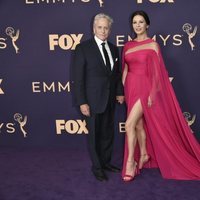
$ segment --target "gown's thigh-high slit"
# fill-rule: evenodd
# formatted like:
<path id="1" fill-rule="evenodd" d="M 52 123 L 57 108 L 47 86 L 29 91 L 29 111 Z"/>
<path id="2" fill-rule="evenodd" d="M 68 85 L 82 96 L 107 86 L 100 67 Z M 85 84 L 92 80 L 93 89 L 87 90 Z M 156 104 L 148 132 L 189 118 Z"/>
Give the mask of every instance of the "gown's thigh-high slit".
<path id="1" fill-rule="evenodd" d="M 137 124 L 143 116 L 143 111 L 142 104 L 140 99 L 137 99 L 130 110 L 127 118 L 125 127 L 126 127 L 127 140 L 126 140 L 128 147 L 129 151 L 127 155 L 127 159 L 130 161 L 134 161 L 134 151 L 137 140 L 136 130 L 136 126 Z"/>

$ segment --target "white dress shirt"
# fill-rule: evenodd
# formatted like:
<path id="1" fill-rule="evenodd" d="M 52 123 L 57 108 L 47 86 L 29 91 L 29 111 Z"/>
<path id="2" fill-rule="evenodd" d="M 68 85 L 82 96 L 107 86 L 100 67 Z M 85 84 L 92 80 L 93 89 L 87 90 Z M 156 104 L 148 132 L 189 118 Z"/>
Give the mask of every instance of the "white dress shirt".
<path id="1" fill-rule="evenodd" d="M 104 62 L 105 66 L 106 65 L 106 61 L 104 56 L 102 44 L 104 42 L 105 44 L 105 48 L 108 54 L 111 66 L 111 71 L 113 69 L 114 63 L 112 55 L 109 47 L 107 41 L 104 41 L 100 40 L 98 37 L 94 36 L 94 38 L 97 44 L 103 58 Z"/>

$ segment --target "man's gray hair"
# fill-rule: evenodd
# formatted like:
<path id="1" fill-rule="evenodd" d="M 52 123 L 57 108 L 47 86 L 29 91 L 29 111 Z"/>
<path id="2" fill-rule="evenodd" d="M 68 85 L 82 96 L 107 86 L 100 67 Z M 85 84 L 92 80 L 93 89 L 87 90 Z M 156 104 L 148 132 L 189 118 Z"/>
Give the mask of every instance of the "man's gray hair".
<path id="1" fill-rule="evenodd" d="M 100 19 L 103 18 L 107 19 L 109 23 L 109 25 L 110 29 L 113 23 L 113 19 L 108 15 L 103 13 L 100 13 L 98 14 L 94 17 L 93 25 L 94 27 L 95 22 Z"/>

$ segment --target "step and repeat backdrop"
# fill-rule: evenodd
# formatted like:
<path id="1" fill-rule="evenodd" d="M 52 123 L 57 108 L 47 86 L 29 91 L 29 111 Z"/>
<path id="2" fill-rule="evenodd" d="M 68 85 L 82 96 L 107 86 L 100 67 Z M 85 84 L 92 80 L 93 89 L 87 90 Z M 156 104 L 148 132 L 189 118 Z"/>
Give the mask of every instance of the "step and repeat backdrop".
<path id="1" fill-rule="evenodd" d="M 184 116 L 196 137 L 200 139 L 200 95 L 199 91 L 200 83 L 200 23 L 199 15 L 200 1 L 192 0 L 81 0 L 0 0 L 0 115 L 0 146 L 60 146 L 82 148 L 85 143 L 85 137 L 88 133 L 85 122 L 81 118 L 77 110 L 73 105 L 72 90 L 70 83 L 70 69 L 72 57 L 76 45 L 92 36 L 91 18 L 101 12 L 109 14 L 114 20 L 110 40 L 122 50 L 124 43 L 132 39 L 133 35 L 129 22 L 129 17 L 134 10 L 144 10 L 149 14 L 151 21 L 149 35 L 159 43 L 172 83 L 183 111 Z M 125 116 L 126 118 L 125 105 L 116 105 L 115 129 L 116 133 L 116 144 L 123 143 Z"/>

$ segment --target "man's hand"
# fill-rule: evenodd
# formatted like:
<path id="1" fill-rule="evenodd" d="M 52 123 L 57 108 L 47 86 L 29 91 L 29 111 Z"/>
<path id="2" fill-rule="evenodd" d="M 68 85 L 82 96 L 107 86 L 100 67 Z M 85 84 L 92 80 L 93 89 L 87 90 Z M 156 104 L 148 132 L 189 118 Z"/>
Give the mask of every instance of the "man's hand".
<path id="1" fill-rule="evenodd" d="M 116 96 L 116 101 L 117 99 L 118 103 L 122 104 L 123 103 L 125 98 L 123 97 L 125 96 Z"/>
<path id="2" fill-rule="evenodd" d="M 89 117 L 90 115 L 90 109 L 88 104 L 82 104 L 84 105 L 80 105 L 80 110 L 82 114 Z"/>

